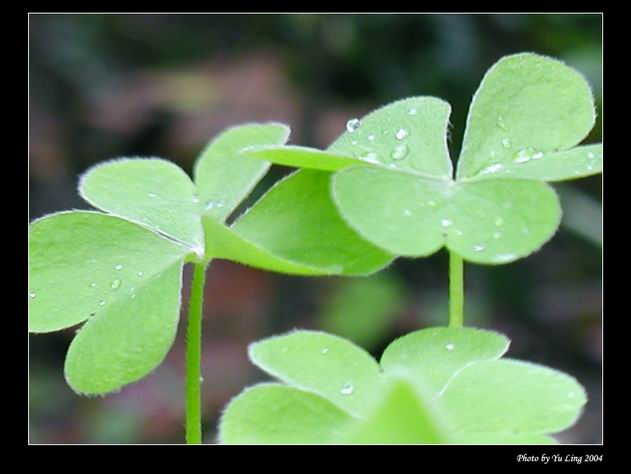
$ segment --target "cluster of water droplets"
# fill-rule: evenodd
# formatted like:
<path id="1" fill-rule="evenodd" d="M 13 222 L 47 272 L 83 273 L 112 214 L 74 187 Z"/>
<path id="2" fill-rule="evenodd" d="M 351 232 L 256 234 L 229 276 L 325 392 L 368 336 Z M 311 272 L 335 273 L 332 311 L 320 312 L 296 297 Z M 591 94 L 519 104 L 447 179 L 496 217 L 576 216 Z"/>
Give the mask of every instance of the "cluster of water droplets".
<path id="1" fill-rule="evenodd" d="M 388 164 L 392 169 L 397 167 L 396 163 L 408 157 L 410 151 L 408 144 L 403 141 L 410 136 L 410 132 L 407 128 L 401 127 L 393 131 L 394 138 L 402 143 L 397 143 L 393 148 L 388 156 L 380 157 L 376 151 L 367 149 L 360 153 L 358 158 L 363 161 L 374 164 Z M 347 132 L 352 133 L 356 133 L 361 127 L 361 121 L 357 118 L 353 118 L 347 122 L 346 127 Z M 369 142 L 374 142 L 378 139 L 375 133 L 369 133 L 366 137 Z M 418 112 L 416 108 L 410 108 L 407 112 L 410 115 L 414 115 Z M 359 140 L 352 140 L 351 145 L 355 146 L 359 145 Z M 389 131 L 384 129 L 380 131 L 382 135 L 387 135 Z"/>
<path id="2" fill-rule="evenodd" d="M 522 149 L 518 150 L 513 156 L 513 163 L 520 164 L 529 162 L 532 160 L 538 160 L 543 158 L 545 154 L 532 147 Z"/>
<path id="3" fill-rule="evenodd" d="M 586 166 L 588 171 L 592 171 L 595 167 L 595 159 L 596 157 L 594 153 L 592 152 L 588 152 L 587 155 L 587 164 Z"/>
<path id="4" fill-rule="evenodd" d="M 123 278 L 115 278 L 107 284 L 108 288 L 113 291 L 117 291 L 123 287 Z M 131 299 L 135 299 L 136 295 L 135 288 L 131 287 L 129 293 Z M 106 299 L 99 299 L 97 304 L 100 306 L 104 306 L 108 303 Z M 121 271 L 123 268 L 123 264 L 116 264 L 113 268 L 117 271 Z M 98 288 L 99 285 L 95 282 L 90 282 L 89 287 L 93 289 Z M 145 275 L 143 271 L 139 271 L 135 274 L 141 278 Z M 92 315 L 96 313 L 91 313 Z"/>
<path id="5" fill-rule="evenodd" d="M 211 199 L 206 203 L 205 208 L 206 211 L 210 211 L 210 210 L 223 208 L 225 205 L 225 201 L 222 199 Z"/>

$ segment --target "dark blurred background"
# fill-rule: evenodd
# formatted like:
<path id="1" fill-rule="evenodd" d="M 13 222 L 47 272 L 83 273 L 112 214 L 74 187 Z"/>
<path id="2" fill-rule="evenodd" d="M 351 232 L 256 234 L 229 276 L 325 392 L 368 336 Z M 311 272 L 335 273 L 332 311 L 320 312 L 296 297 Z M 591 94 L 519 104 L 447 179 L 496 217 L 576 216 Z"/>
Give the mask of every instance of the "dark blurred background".
<path id="1" fill-rule="evenodd" d="M 593 86 L 599 112 L 601 100 L 601 15 L 264 15 L 38 15 L 30 15 L 30 220 L 60 210 L 88 208 L 75 191 L 79 174 L 98 162 L 120 156 L 159 156 L 172 160 L 190 173 L 196 156 L 208 141 L 226 127 L 245 121 L 280 121 L 292 126 L 291 143 L 324 148 L 343 131 L 346 121 L 393 100 L 412 95 L 433 95 L 447 100 L 453 107 L 451 143 L 452 156 L 457 156 L 469 103 L 485 71 L 504 54 L 529 51 L 555 56 L 584 73 Z M 325 329 L 352 339 L 377 356 L 394 337 L 431 325 L 447 324 L 447 254 L 443 251 L 422 260 L 400 259 L 386 271 L 366 279 L 287 277 L 216 260 L 209 268 L 204 321 L 204 389 L 205 442 L 215 442 L 217 421 L 221 408 L 245 387 L 266 377 L 246 360 L 247 343 L 297 327 Z M 562 198 L 565 214 L 563 224 L 555 238 L 536 254 L 513 264 L 493 267 L 466 265 L 466 324 L 499 330 L 513 340 L 508 356 L 545 364 L 572 374 L 586 387 L 590 400 L 581 421 L 557 438 L 566 443 L 601 443 L 601 300 L 601 180 L 599 176 L 555 186 Z M 78 397 L 66 386 L 63 375 L 63 361 L 74 330 L 30 337 L 30 442 L 35 443 L 179 443 L 183 441 L 183 325 L 177 341 L 164 362 L 153 374 L 113 395 L 102 398 Z M 252 201 L 289 169 L 274 167 L 254 194 Z M 601 141 L 600 118 L 586 142 Z M 189 272 L 185 273 L 184 293 L 188 294 Z"/>

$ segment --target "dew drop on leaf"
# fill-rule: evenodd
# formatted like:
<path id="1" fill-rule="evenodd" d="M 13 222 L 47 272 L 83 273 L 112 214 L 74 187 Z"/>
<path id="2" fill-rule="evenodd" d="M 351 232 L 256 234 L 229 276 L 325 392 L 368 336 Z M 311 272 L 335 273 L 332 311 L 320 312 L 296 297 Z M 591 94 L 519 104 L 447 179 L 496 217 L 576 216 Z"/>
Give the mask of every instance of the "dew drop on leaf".
<path id="1" fill-rule="evenodd" d="M 92 288 L 94 288 L 98 285 L 94 282 L 90 284 L 91 289 Z"/>
<path id="2" fill-rule="evenodd" d="M 464 235 L 462 234 L 464 233 L 460 230 L 455 230 L 455 234 L 458 236 Z"/>
<path id="3" fill-rule="evenodd" d="M 455 345 L 453 343 L 449 343 L 445 345 L 446 350 L 451 352 L 455 350 Z"/>
<path id="4" fill-rule="evenodd" d="M 540 152 L 536 152 L 532 157 L 533 160 L 538 160 L 544 157 L 544 153 Z"/>
<path id="5" fill-rule="evenodd" d="M 328 348 L 323 348 L 321 351 L 322 354 L 327 354 L 329 350 Z"/>
<path id="6" fill-rule="evenodd" d="M 473 244 L 473 250 L 476 252 L 480 252 L 485 250 L 486 249 L 486 245 L 483 243 Z"/>
<path id="7" fill-rule="evenodd" d="M 410 108 L 410 110 L 409 108 L 407 112 L 408 114 L 409 115 L 416 115 L 417 111 L 417 109 L 415 108 Z"/>
<path id="8" fill-rule="evenodd" d="M 406 216 L 411 216 L 412 214 L 412 213 L 410 209 L 405 209 L 403 213 L 405 217 Z"/>
<path id="9" fill-rule="evenodd" d="M 436 204 L 437 203 L 433 200 L 429 200 L 428 203 L 431 206 L 435 206 Z"/>
<path id="10" fill-rule="evenodd" d="M 156 196 L 156 194 L 154 193 L 148 193 L 148 197 L 153 198 L 157 197 Z"/>
<path id="11" fill-rule="evenodd" d="M 375 136 L 376 135 L 372 134 L 367 137 L 369 141 L 373 141 L 375 140 Z"/>
<path id="12" fill-rule="evenodd" d="M 496 163 L 498 164 L 493 164 L 488 166 L 481 171 L 481 174 L 492 174 L 497 172 L 503 168 L 502 164 Z"/>
<path id="13" fill-rule="evenodd" d="M 141 277 L 145 274 L 141 271 L 140 271 L 136 274 L 140 277 Z"/>
<path id="14" fill-rule="evenodd" d="M 199 198 L 195 197 L 193 197 L 192 200 L 193 203 L 198 203 L 200 202 Z"/>
<path id="15" fill-rule="evenodd" d="M 205 210 L 209 210 L 216 209 L 224 207 L 225 203 L 225 201 L 221 199 L 217 199 L 219 200 L 209 200 L 205 206 Z"/>
<path id="16" fill-rule="evenodd" d="M 32 292 L 30 292 L 29 295 L 30 298 L 32 299 L 36 297 L 37 296 L 36 293 Z"/>
<path id="17" fill-rule="evenodd" d="M 509 138 L 504 138 L 501 143 L 502 143 L 502 146 L 506 149 L 510 148 L 511 145 L 510 142 Z"/>
<path id="18" fill-rule="evenodd" d="M 122 265 L 120 264 L 116 265 L 115 268 L 116 270 L 120 270 L 122 269 Z"/>
<path id="19" fill-rule="evenodd" d="M 121 280 L 119 279 L 115 279 L 111 284 L 111 289 L 115 290 L 119 289 L 121 285 Z"/>
<path id="20" fill-rule="evenodd" d="M 395 148 L 391 155 L 393 159 L 398 160 L 402 159 L 406 157 L 409 151 L 407 145 L 403 144 L 395 147 Z"/>
<path id="21" fill-rule="evenodd" d="M 502 226 L 504 222 L 503 218 L 498 216 L 495 220 L 495 225 L 498 226 Z"/>
<path id="22" fill-rule="evenodd" d="M 349 395 L 353 394 L 354 390 L 354 388 L 352 384 L 350 383 L 345 383 L 341 388 L 340 393 L 343 395 Z"/>
<path id="23" fill-rule="evenodd" d="M 375 164 L 379 163 L 376 153 L 372 152 L 369 152 L 365 154 L 360 156 L 360 160 Z"/>
<path id="24" fill-rule="evenodd" d="M 496 232 L 493 234 L 493 238 L 495 239 L 499 239 L 502 235 L 500 232 Z"/>
<path id="25" fill-rule="evenodd" d="M 409 132 L 408 130 L 404 128 L 400 128 L 396 133 L 395 135 L 396 139 L 401 140 L 402 140 L 408 137 L 409 136 Z"/>
<path id="26" fill-rule="evenodd" d="M 495 259 L 496 262 L 505 262 L 513 260 L 516 256 L 515 254 L 499 254 Z"/>
<path id="27" fill-rule="evenodd" d="M 442 219 L 441 222 L 441 226 L 447 228 L 445 227 L 449 227 L 452 223 L 452 221 L 448 219 Z"/>
<path id="28" fill-rule="evenodd" d="M 507 132 L 508 128 L 502 116 L 503 115 L 499 115 L 497 125 L 498 123 L 499 128 Z"/>
<path id="29" fill-rule="evenodd" d="M 102 300 L 98 302 L 99 306 L 104 306 L 106 303 L 106 301 Z"/>
<path id="30" fill-rule="evenodd" d="M 351 133 L 353 133 L 359 128 L 361 123 L 359 119 L 355 118 L 350 120 L 349 120 L 346 125 L 346 130 Z"/>

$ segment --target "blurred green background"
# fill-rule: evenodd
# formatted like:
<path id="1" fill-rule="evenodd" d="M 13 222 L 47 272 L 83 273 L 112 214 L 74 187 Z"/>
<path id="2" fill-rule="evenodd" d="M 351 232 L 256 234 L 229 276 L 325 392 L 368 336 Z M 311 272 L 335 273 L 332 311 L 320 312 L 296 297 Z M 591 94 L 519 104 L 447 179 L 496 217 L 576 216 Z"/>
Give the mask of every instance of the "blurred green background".
<path id="1" fill-rule="evenodd" d="M 593 86 L 600 116 L 601 90 L 601 15 L 384 15 L 101 15 L 30 15 L 30 220 L 60 210 L 89 208 L 75 191 L 79 174 L 100 161 L 121 156 L 160 156 L 174 161 L 190 173 L 197 154 L 208 141 L 226 127 L 245 121 L 279 121 L 292 125 L 291 143 L 324 148 L 343 131 L 346 121 L 393 100 L 412 95 L 433 95 L 449 101 L 453 108 L 451 141 L 452 156 L 457 156 L 470 100 L 486 70 L 503 55 L 527 50 L 554 56 L 583 72 Z M 393 338 L 415 329 L 447 323 L 447 257 L 445 251 L 423 260 L 398 259 L 388 270 L 367 279 L 285 277 L 221 261 L 211 263 L 207 280 L 204 329 L 204 392 L 205 442 L 215 442 L 217 420 L 223 406 L 246 385 L 265 379 L 247 360 L 245 347 L 252 341 L 294 328 L 320 328 L 349 337 L 377 356 Z M 566 212 L 561 230 L 541 251 L 524 260 L 500 267 L 466 265 L 466 324 L 500 330 L 513 340 L 508 356 L 545 364 L 572 374 L 587 388 L 590 399 L 580 423 L 557 438 L 566 443 L 601 443 L 601 333 L 601 180 L 599 176 L 557 185 Z M 75 329 L 30 337 L 30 443 L 180 443 L 183 439 L 183 327 L 177 341 L 162 365 L 147 378 L 105 398 L 77 397 L 63 381 L 63 359 Z M 250 203 L 289 169 L 275 166 L 252 196 Z M 600 118 L 586 142 L 601 141 Z M 184 290 L 187 295 L 190 273 L 186 272 Z"/>

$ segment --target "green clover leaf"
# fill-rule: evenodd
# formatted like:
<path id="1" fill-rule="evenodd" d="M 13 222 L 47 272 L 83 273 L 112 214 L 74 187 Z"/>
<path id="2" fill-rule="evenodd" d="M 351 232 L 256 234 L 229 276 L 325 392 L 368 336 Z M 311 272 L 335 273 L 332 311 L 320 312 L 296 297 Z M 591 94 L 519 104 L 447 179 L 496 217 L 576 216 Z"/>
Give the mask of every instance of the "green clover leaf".
<path id="1" fill-rule="evenodd" d="M 468 328 L 430 328 L 411 333 L 393 342 L 384 352 L 379 364 L 362 349 L 342 338 L 318 331 L 296 331 L 252 344 L 248 352 L 252 362 L 284 383 L 261 384 L 248 388 L 230 402 L 222 416 L 219 433 L 220 441 L 227 444 L 308 443 L 434 444 L 439 443 L 474 444 L 544 444 L 556 442 L 549 435 L 564 430 L 576 421 L 586 401 L 585 391 L 573 377 L 540 365 L 501 358 L 508 348 L 509 340 L 498 333 Z"/>
<path id="2" fill-rule="evenodd" d="M 274 123 L 241 125 L 227 130 L 208 145 L 196 164 L 194 182 L 175 164 L 156 158 L 118 159 L 93 167 L 81 178 L 79 192 L 88 202 L 106 213 L 79 211 L 57 213 L 32 222 L 29 231 L 29 330 L 36 333 L 60 330 L 85 322 L 72 342 L 66 358 L 65 373 L 69 385 L 78 393 L 97 394 L 111 392 L 143 377 L 161 363 L 174 341 L 179 318 L 182 268 L 186 262 L 208 262 L 214 258 L 223 258 L 274 271 L 307 275 L 371 273 L 388 264 L 392 256 L 358 237 L 338 215 L 328 193 L 328 174 L 320 172 L 298 172 L 279 183 L 231 227 L 224 222 L 266 172 L 271 164 L 239 155 L 239 149 L 248 146 L 285 143 L 289 133 L 288 127 Z"/>
<path id="3" fill-rule="evenodd" d="M 359 119 L 349 121 L 346 131 L 326 151 L 294 146 L 261 146 L 245 151 L 245 155 L 281 164 L 332 172 L 331 194 L 342 216 L 363 238 L 396 255 L 415 257 L 429 256 L 445 246 L 470 261 L 485 264 L 502 264 L 522 258 L 537 250 L 554 235 L 560 223 L 561 209 L 556 193 L 546 182 L 571 179 L 597 174 L 602 170 L 602 144 L 578 146 L 594 125 L 595 113 L 590 87 L 579 73 L 553 58 L 527 53 L 502 58 L 487 73 L 473 99 L 455 179 L 447 147 L 447 134 L 450 106 L 439 98 L 415 97 L 394 102 Z"/>

